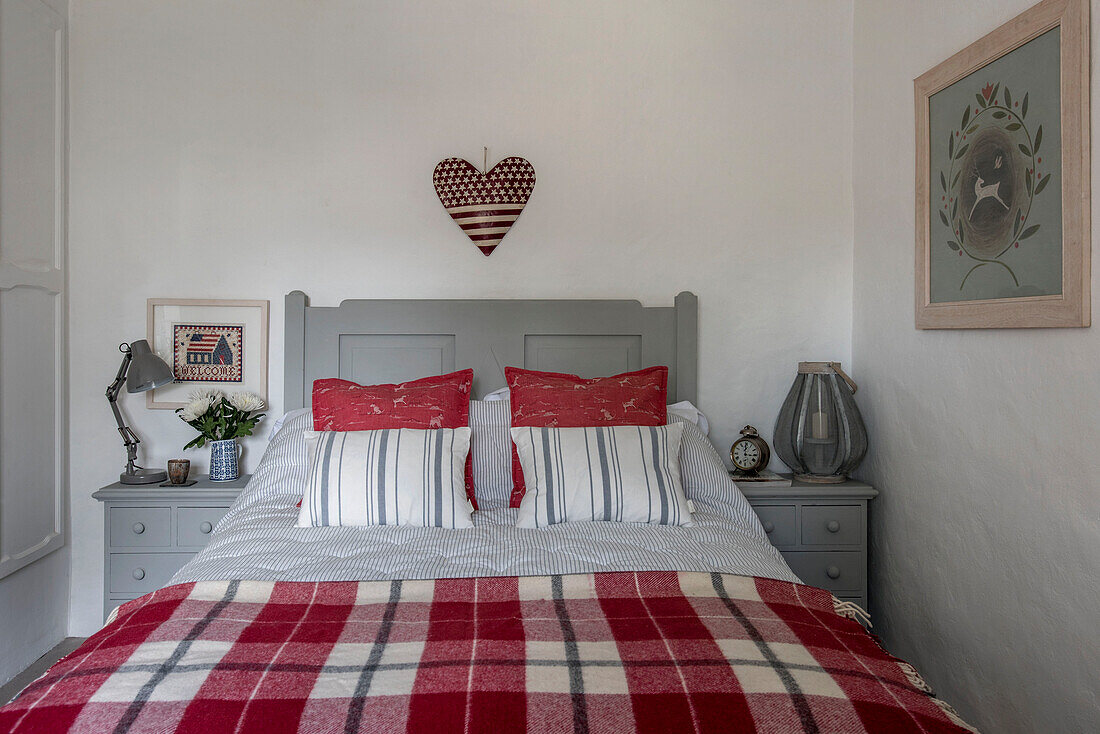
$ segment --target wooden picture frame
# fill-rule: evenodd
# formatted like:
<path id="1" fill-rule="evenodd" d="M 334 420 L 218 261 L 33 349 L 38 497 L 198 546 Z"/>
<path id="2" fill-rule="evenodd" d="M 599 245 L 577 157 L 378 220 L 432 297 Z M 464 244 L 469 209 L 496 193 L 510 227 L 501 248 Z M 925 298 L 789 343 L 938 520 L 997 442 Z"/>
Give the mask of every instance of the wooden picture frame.
<path id="1" fill-rule="evenodd" d="M 1088 327 L 1091 321 L 1090 117 L 1089 0 L 1044 0 L 914 80 L 916 119 L 916 192 L 915 323 L 917 329 L 1049 327 Z M 1053 153 L 1043 165 L 1043 153 Z"/>
<path id="2" fill-rule="evenodd" d="M 147 302 L 147 338 L 152 349 L 171 367 L 178 380 L 169 385 L 146 392 L 146 407 L 150 409 L 175 409 L 186 405 L 188 392 L 200 387 L 210 387 L 224 392 L 247 391 L 257 393 L 266 403 L 268 390 L 268 354 L 269 300 L 161 299 L 150 298 Z"/>

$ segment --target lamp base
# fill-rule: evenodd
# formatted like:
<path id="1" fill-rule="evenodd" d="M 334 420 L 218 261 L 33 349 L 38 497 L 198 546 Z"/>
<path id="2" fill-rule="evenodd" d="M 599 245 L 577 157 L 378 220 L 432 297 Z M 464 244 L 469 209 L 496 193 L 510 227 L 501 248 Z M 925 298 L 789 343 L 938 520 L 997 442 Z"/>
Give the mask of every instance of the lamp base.
<path id="1" fill-rule="evenodd" d="M 848 475 L 823 475 L 803 474 L 798 473 L 794 474 L 795 479 L 810 483 L 825 484 L 835 484 L 842 483 L 848 480 Z"/>
<path id="2" fill-rule="evenodd" d="M 125 484 L 135 485 L 159 483 L 167 481 L 167 472 L 163 470 L 137 468 L 133 473 L 125 472 L 120 474 L 120 483 Z"/>

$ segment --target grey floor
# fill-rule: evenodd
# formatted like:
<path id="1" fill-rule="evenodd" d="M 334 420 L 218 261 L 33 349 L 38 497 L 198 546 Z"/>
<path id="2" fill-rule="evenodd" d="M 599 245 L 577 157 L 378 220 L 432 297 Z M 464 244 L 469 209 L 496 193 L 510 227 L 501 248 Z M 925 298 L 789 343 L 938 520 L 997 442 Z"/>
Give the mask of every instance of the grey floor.
<path id="1" fill-rule="evenodd" d="M 39 677 L 51 666 L 60 659 L 77 648 L 87 638 L 75 637 L 70 637 L 63 640 L 7 683 L 0 687 L 0 705 L 8 703 L 24 688 Z"/>

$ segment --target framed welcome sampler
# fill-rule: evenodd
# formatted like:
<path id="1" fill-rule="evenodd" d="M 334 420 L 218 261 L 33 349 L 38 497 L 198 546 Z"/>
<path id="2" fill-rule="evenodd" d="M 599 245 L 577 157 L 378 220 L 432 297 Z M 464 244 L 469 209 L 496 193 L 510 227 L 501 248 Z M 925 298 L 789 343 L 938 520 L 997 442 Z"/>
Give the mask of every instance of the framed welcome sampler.
<path id="1" fill-rule="evenodd" d="M 1090 225 L 1089 0 L 1044 0 L 916 79 L 916 327 L 923 329 L 1043 327 L 1081 327 L 1090 325 Z"/>
<path id="2" fill-rule="evenodd" d="M 154 352 L 171 367 L 175 380 L 170 384 L 147 392 L 147 408 L 174 409 L 185 405 L 191 392 L 198 388 L 209 387 L 228 393 L 239 391 L 252 391 L 267 401 L 268 335 L 269 302 L 264 300 L 147 299 L 148 340 Z"/>

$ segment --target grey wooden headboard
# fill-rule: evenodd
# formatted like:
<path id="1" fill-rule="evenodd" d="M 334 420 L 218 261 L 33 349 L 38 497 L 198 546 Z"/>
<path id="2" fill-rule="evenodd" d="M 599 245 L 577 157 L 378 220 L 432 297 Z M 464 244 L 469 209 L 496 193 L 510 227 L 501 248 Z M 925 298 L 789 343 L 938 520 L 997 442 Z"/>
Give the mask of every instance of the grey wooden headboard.
<path id="1" fill-rule="evenodd" d="M 284 411 L 309 406 L 313 380 L 335 376 L 364 384 L 400 382 L 472 367 L 475 398 L 504 386 L 503 366 L 600 376 L 657 365 L 669 366 L 669 400 L 697 400 L 697 296 L 687 291 L 676 295 L 674 307 L 645 307 L 633 300 L 346 300 L 336 307 L 311 307 L 304 292 L 294 290 L 285 297 L 285 360 Z"/>

